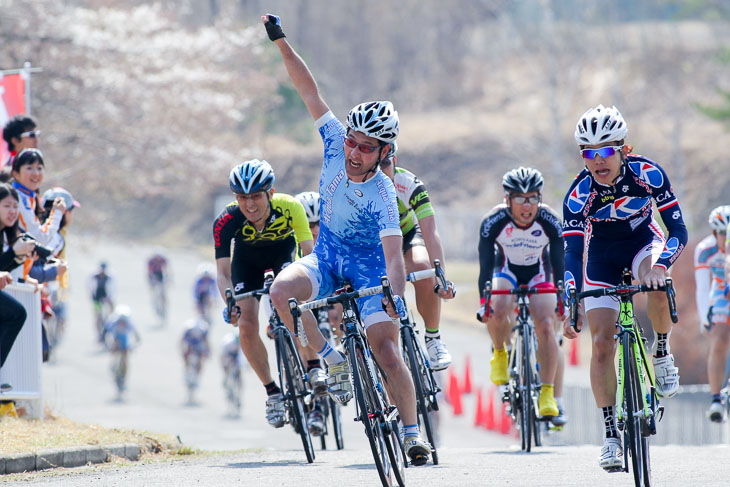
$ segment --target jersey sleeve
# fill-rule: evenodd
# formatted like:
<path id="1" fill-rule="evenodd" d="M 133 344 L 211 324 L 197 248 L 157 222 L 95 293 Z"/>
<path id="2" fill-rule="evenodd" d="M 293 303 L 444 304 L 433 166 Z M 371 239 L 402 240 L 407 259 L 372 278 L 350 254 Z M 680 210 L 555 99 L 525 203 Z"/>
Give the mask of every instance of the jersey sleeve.
<path id="1" fill-rule="evenodd" d="M 549 239 L 549 248 L 550 260 L 553 272 L 553 282 L 557 287 L 558 281 L 563 280 L 564 274 L 565 263 L 564 254 L 564 242 L 561 222 L 558 216 L 547 205 L 539 211 L 544 224 L 543 227 Z"/>
<path id="2" fill-rule="evenodd" d="M 565 250 L 564 255 L 564 283 L 566 294 L 570 287 L 575 287 L 577 292 L 581 292 L 583 280 L 582 276 L 585 229 L 585 219 L 582 212 L 589 191 L 589 185 L 583 189 L 585 179 L 579 175 L 573 182 L 564 200 L 563 207 L 563 227 L 562 232 Z"/>
<path id="3" fill-rule="evenodd" d="M 213 232 L 215 252 L 215 258 L 230 258 L 231 254 L 231 241 L 234 237 L 236 224 L 233 212 L 231 210 L 231 206 L 227 206 L 214 221 L 213 228 Z"/>
<path id="4" fill-rule="evenodd" d="M 480 267 L 478 279 L 478 287 L 480 298 L 484 298 L 484 287 L 487 281 L 491 281 L 493 273 L 495 258 L 495 244 L 496 238 L 502 227 L 500 223 L 501 218 L 498 210 L 491 210 L 483 219 L 480 225 L 480 233 L 478 249 Z"/>
<path id="5" fill-rule="evenodd" d="M 302 242 L 314 239 L 310 229 L 305 210 L 301 203 L 292 197 L 291 208 L 292 206 L 292 222 L 291 224 L 295 234 L 297 242 Z"/>
<path id="6" fill-rule="evenodd" d="M 344 138 L 346 134 L 346 129 L 338 119 L 334 115 L 330 110 L 314 122 L 319 132 L 324 144 L 324 160 L 323 167 L 326 168 L 332 160 L 336 160 L 339 153 L 344 152 Z"/>
<path id="7" fill-rule="evenodd" d="M 704 240 L 696 246 L 694 253 L 695 285 L 696 283 L 696 303 L 699 320 L 703 325 L 708 323 L 707 315 L 709 309 L 710 295 L 711 271 L 708 264 L 705 260 L 707 255 L 706 248 L 703 244 Z"/>
<path id="8" fill-rule="evenodd" d="M 679 204 L 664 170 L 658 165 L 654 163 L 654 167 L 663 177 L 662 183 L 656 191 L 652 193 L 657 205 L 658 210 L 668 232 L 668 236 L 663 251 L 655 265 L 667 269 L 674 263 L 686 246 L 688 239 L 688 232 L 684 222 Z"/>
<path id="9" fill-rule="evenodd" d="M 413 210 L 418 220 L 420 220 L 426 217 L 435 215 L 435 212 L 431 204 L 429 195 L 425 185 L 418 177 L 408 171 L 403 171 L 408 177 L 408 179 L 404 196 L 407 202 L 409 208 Z"/>
<path id="10" fill-rule="evenodd" d="M 375 198 L 378 203 L 374 212 L 375 217 L 378 223 L 379 235 L 381 239 L 386 236 L 402 235 L 400 227 L 399 215 L 395 188 L 391 180 L 381 172 L 381 176 L 376 182 L 380 199 Z"/>
<path id="11" fill-rule="evenodd" d="M 19 217 L 20 221 L 20 226 L 41 245 L 48 246 L 51 242 L 57 233 L 63 216 L 63 212 L 53 208 L 49 216 L 44 223 L 40 222 L 33 207 L 28 208 L 22 201 L 19 207 L 20 213 Z"/>

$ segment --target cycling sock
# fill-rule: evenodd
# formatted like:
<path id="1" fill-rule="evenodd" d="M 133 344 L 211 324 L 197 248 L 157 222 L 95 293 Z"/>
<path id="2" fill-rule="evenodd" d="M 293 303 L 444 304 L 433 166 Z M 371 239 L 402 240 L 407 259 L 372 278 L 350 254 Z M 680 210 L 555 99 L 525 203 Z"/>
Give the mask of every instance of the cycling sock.
<path id="1" fill-rule="evenodd" d="M 615 406 L 601 407 L 604 419 L 605 434 L 605 438 L 619 438 L 618 431 L 614 420 L 615 416 Z"/>
<path id="2" fill-rule="evenodd" d="M 344 357 L 341 353 L 337 351 L 332 348 L 329 342 L 326 342 L 323 348 L 318 352 L 318 356 L 323 359 L 324 359 L 327 365 L 335 365 L 345 361 Z"/>
<path id="3" fill-rule="evenodd" d="M 562 397 L 555 397 L 555 399 L 559 409 L 562 411 L 563 409 L 563 402 Z"/>
<path id="4" fill-rule="evenodd" d="M 669 354 L 668 333 L 655 333 L 656 347 L 656 351 L 653 355 L 658 358 L 666 356 Z"/>
<path id="5" fill-rule="evenodd" d="M 711 402 L 713 403 L 718 402 L 716 403 L 721 403 L 721 394 L 712 394 Z"/>
<path id="6" fill-rule="evenodd" d="M 281 391 L 277 384 L 273 381 L 268 384 L 265 384 L 264 386 L 266 390 L 268 396 L 270 396 L 281 392 Z"/>
<path id="7" fill-rule="evenodd" d="M 319 359 L 314 359 L 312 360 L 308 360 L 307 363 L 307 370 L 308 372 L 315 368 L 321 368 L 321 363 Z"/>
<path id="8" fill-rule="evenodd" d="M 430 342 L 430 341 L 435 339 L 440 340 L 440 331 L 439 329 L 433 330 L 426 328 L 424 339 L 426 343 Z"/>
<path id="9" fill-rule="evenodd" d="M 403 426 L 404 436 L 417 436 L 419 435 L 419 431 L 418 424 L 415 424 L 411 425 L 405 425 Z"/>

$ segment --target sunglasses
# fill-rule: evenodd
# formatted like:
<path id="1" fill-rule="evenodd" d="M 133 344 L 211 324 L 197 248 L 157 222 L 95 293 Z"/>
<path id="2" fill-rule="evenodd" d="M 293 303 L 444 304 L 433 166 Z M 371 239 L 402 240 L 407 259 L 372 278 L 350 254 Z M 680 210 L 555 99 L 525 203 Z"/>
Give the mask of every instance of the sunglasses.
<path id="1" fill-rule="evenodd" d="M 35 129 L 30 131 L 24 132 L 20 134 L 20 138 L 28 137 L 31 138 L 37 138 L 41 133 L 40 129 Z"/>
<path id="2" fill-rule="evenodd" d="M 511 201 L 512 201 L 517 204 L 524 204 L 528 202 L 531 204 L 536 204 L 540 202 L 540 196 L 532 196 L 528 197 L 524 196 L 510 196 Z"/>
<path id="3" fill-rule="evenodd" d="M 604 147 L 597 149 L 584 149 L 580 151 L 583 158 L 593 160 L 597 155 L 604 159 L 611 156 L 625 146 L 620 145 L 618 146 L 610 146 Z"/>
<path id="4" fill-rule="evenodd" d="M 362 154 L 363 153 L 369 154 L 374 152 L 380 148 L 380 146 L 374 146 L 363 144 L 358 143 L 353 139 L 347 136 L 344 140 L 345 145 L 353 149 L 358 148 Z"/>

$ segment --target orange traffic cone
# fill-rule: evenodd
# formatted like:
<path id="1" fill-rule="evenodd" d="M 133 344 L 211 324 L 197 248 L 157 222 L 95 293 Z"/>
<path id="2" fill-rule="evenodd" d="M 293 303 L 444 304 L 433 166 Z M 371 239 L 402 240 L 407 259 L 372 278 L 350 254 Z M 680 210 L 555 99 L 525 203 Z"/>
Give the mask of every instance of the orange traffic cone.
<path id="1" fill-rule="evenodd" d="M 450 377 L 449 388 L 450 400 L 453 410 L 454 415 L 459 415 L 463 414 L 463 407 L 461 397 L 461 393 L 459 389 L 458 380 L 456 376 L 451 372 Z"/>
<path id="2" fill-rule="evenodd" d="M 483 404 L 482 397 L 482 390 L 480 386 L 477 390 L 477 401 L 476 406 L 474 426 L 478 427 L 483 425 L 485 420 Z"/>
<path id="3" fill-rule="evenodd" d="M 472 387 L 470 375 L 470 359 L 468 354 L 466 357 L 465 372 L 463 386 L 463 392 L 468 394 L 472 392 Z"/>
<path id="4" fill-rule="evenodd" d="M 496 426 L 494 414 L 494 405 L 493 396 L 494 386 L 491 386 L 487 394 L 486 403 L 486 407 L 484 415 L 484 425 L 487 430 L 495 430 Z"/>
<path id="5" fill-rule="evenodd" d="M 512 426 L 512 421 L 511 416 L 507 414 L 506 407 L 506 403 L 502 403 L 502 414 L 500 428 L 500 432 L 505 435 L 509 434 L 510 430 Z"/>
<path id="6" fill-rule="evenodd" d="M 571 345 L 569 363 L 572 366 L 578 366 L 579 364 L 578 355 L 579 357 L 578 350 L 578 339 L 576 338 L 571 341 Z"/>

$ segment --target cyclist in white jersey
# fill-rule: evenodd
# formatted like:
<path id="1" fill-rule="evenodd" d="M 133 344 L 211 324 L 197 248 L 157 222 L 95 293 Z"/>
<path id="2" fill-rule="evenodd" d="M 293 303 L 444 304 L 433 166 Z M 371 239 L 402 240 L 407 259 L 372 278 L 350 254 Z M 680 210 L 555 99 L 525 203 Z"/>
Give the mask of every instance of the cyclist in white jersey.
<path id="1" fill-rule="evenodd" d="M 564 270 L 562 229 L 560 219 L 551 208 L 541 202 L 541 193 L 544 183 L 543 175 L 537 169 L 520 167 L 507 172 L 503 177 L 504 203 L 493 208 L 484 218 L 481 225 L 479 249 L 480 267 L 478 285 L 484 309 L 479 312 L 482 322 L 486 322 L 493 343 L 494 353 L 490 363 L 491 367 L 490 378 L 494 384 L 505 385 L 508 381 L 508 354 L 506 349 L 512 334 L 511 318 L 514 314 L 515 296 L 491 296 L 493 310 L 486 310 L 486 298 L 483 294 L 486 282 L 493 281 L 492 289 L 512 289 L 520 285 L 553 288 L 562 277 Z M 539 400 L 540 416 L 553 418 L 559 416 L 560 411 L 554 396 L 554 381 L 558 364 L 559 349 L 556 334 L 556 296 L 549 294 L 537 294 L 530 297 L 530 312 L 534 322 L 538 344 L 537 353 L 542 384 Z"/>
<path id="2" fill-rule="evenodd" d="M 443 267 L 445 263 L 444 254 L 436 224 L 435 213 L 431 204 L 425 185 L 415 174 L 401 167 L 397 167 L 397 144 L 393 143 L 391 152 L 381 165 L 382 170 L 394 183 L 398 200 L 401 231 L 403 235 L 403 251 L 407 273 L 430 269 L 434 259 L 438 259 Z M 434 370 L 444 370 L 451 364 L 452 358 L 440 336 L 440 320 L 441 302 L 439 298 L 450 299 L 454 297 L 454 287 L 449 281 L 447 290 L 437 286 L 435 277 L 414 282 L 417 308 L 425 323 L 425 334 L 424 338 L 431 365 Z"/>
<path id="3" fill-rule="evenodd" d="M 730 218 L 730 205 L 714 208 L 709 216 L 709 224 L 713 232 L 704 239 L 696 246 L 694 254 L 697 308 L 702 329 L 708 333 L 711 343 L 708 358 L 708 376 L 711 396 L 711 404 L 706 414 L 712 422 L 722 422 L 723 414 L 720 394 L 723 384 L 730 345 L 730 326 L 729 305 L 726 293 L 728 289 L 725 279 L 725 249 L 726 231 Z"/>
<path id="4" fill-rule="evenodd" d="M 413 465 L 424 465 L 427 461 L 432 447 L 420 437 L 417 423 L 415 393 L 411 377 L 398 348 L 398 325 L 391 320 L 407 316 L 402 297 L 405 286 L 405 268 L 401 249 L 402 242 L 395 191 L 392 181 L 378 168 L 398 135 L 398 115 L 390 102 L 367 102 L 354 107 L 347 116 L 347 129 L 334 115 L 321 97 L 315 81 L 306 64 L 287 42 L 278 17 L 266 14 L 262 19 L 270 39 L 277 45 L 291 80 L 314 120 L 324 143 L 324 159 L 319 189 L 321 199 L 319 235 L 313 252 L 284 269 L 276 278 L 270 292 L 273 303 L 289 327 L 293 326 L 287 300 L 292 297 L 302 301 L 328 296 L 346 280 L 356 289 L 380 284 L 380 276 L 388 274 L 395 297 L 396 309 L 386 303 L 381 294 L 359 299 L 358 304 L 373 353 L 389 380 L 389 390 L 400 414 L 404 427 L 404 445 Z M 319 355 L 328 363 L 330 392 L 340 402 L 346 402 L 352 397 L 351 370 L 344 356 L 330 346 L 323 336 L 312 314 L 308 312 L 302 319 L 311 345 L 320 349 Z"/>

